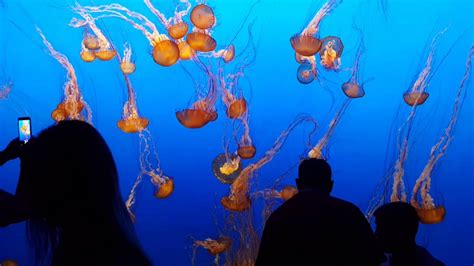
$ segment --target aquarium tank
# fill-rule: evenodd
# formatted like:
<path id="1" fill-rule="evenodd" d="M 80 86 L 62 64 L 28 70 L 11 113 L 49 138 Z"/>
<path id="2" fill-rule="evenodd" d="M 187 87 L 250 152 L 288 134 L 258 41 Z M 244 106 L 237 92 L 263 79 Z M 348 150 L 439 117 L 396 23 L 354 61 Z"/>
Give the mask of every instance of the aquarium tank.
<path id="1" fill-rule="evenodd" d="M 273 211 L 298 193 L 295 182 L 300 161 L 306 158 L 325 159 L 331 164 L 334 183 L 333 196 L 352 202 L 363 212 L 375 231 L 374 210 L 386 203 L 403 201 L 414 207 L 420 220 L 417 243 L 447 265 L 472 265 L 474 261 L 474 112 L 472 57 L 474 52 L 474 2 L 470 0 L 208 0 L 44 0 L 0 0 L 0 151 L 20 135 L 27 146 L 29 132 L 35 138 L 40 132 L 64 120 L 83 120 L 99 131 L 109 146 L 117 167 L 119 187 L 123 205 L 145 253 L 155 265 L 254 265 L 265 222 Z M 36 265 L 25 220 L 0 228 L 0 265 Z M 20 160 L 14 159 L 0 167 L 0 191 L 14 195 L 20 175 Z M 71 174 L 65 169 L 64 178 Z"/>

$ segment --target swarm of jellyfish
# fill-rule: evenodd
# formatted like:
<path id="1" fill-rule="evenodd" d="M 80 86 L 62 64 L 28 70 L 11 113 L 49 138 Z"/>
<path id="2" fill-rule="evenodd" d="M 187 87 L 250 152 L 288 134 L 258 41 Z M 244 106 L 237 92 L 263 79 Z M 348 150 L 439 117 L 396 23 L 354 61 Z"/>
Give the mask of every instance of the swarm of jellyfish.
<path id="1" fill-rule="evenodd" d="M 317 76 L 317 63 L 316 54 L 319 53 L 321 66 L 328 70 L 338 70 L 341 63 L 341 57 L 344 47 L 340 38 L 336 36 L 329 36 L 319 40 L 319 28 L 323 18 L 330 14 L 342 1 L 338 0 L 328 0 L 319 10 L 307 26 L 303 29 L 301 33 L 295 35 L 290 38 L 290 43 L 295 52 L 295 59 L 300 65 L 297 70 L 297 80 L 303 84 L 308 84 L 314 81 Z"/>
<path id="2" fill-rule="evenodd" d="M 51 117 L 57 122 L 64 120 L 85 120 L 90 123 L 92 123 L 92 112 L 87 103 L 84 99 L 78 85 L 76 74 L 74 68 L 66 56 L 56 51 L 49 41 L 46 38 L 40 29 L 36 28 L 37 31 L 41 37 L 50 55 L 60 63 L 67 72 L 66 82 L 64 86 L 64 99 L 58 104 L 56 109 L 52 112 Z"/>
<path id="3" fill-rule="evenodd" d="M 432 174 L 434 168 L 438 162 L 445 154 L 453 138 L 453 133 L 458 120 L 464 98 L 467 92 L 466 84 L 468 83 L 470 76 L 472 56 L 474 52 L 474 46 L 471 46 L 468 56 L 464 75 L 458 87 L 454 105 L 450 120 L 443 134 L 431 149 L 429 156 L 429 159 L 420 176 L 416 181 L 411 196 L 411 203 L 417 210 L 421 222 L 427 224 L 435 224 L 443 221 L 446 213 L 445 207 L 441 205 L 437 205 L 432 195 L 430 195 L 430 191 L 432 180 Z"/>
<path id="4" fill-rule="evenodd" d="M 403 99 L 407 105 L 411 107 L 410 111 L 406 119 L 398 129 L 397 132 L 397 158 L 393 167 L 385 177 L 384 176 L 383 186 L 387 187 L 391 179 L 391 192 L 389 198 L 390 202 L 399 202 L 397 201 L 407 202 L 404 177 L 405 173 L 405 164 L 407 159 L 410 139 L 417 107 L 425 102 L 429 95 L 426 90 L 434 73 L 433 68 L 433 62 L 436 51 L 437 44 L 439 39 L 446 30 L 446 28 L 436 34 L 432 40 L 429 49 L 428 55 L 424 66 L 408 91 L 403 94 Z M 369 204 L 367 216 L 372 217 L 374 211 L 385 202 L 385 195 L 381 195 L 379 199 L 373 198 Z"/>
<path id="5" fill-rule="evenodd" d="M 283 146 L 291 132 L 298 126 L 307 122 L 314 126 L 313 132 L 316 128 L 316 123 L 313 118 L 306 116 L 301 116 L 296 119 L 289 125 L 287 129 L 283 131 L 273 145 L 271 149 L 266 152 L 263 157 L 256 162 L 249 165 L 243 169 L 236 180 L 232 183 L 230 192 L 228 196 L 225 196 L 220 200 L 225 209 L 232 211 L 242 211 L 246 210 L 250 207 L 251 203 L 249 195 L 250 183 L 251 179 L 259 169 L 271 161 L 279 152 Z"/>

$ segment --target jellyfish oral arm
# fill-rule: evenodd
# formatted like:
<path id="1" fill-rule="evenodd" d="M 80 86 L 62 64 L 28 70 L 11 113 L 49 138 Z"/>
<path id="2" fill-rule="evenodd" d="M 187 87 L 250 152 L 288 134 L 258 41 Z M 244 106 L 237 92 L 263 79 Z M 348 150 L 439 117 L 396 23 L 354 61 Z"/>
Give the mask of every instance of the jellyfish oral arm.
<path id="1" fill-rule="evenodd" d="M 310 22 L 307 27 L 303 30 L 302 34 L 305 35 L 310 35 L 312 36 L 316 34 L 319 30 L 319 26 L 323 18 L 329 14 L 341 1 L 342 0 L 329 0 L 329 1 L 325 3 Z"/>

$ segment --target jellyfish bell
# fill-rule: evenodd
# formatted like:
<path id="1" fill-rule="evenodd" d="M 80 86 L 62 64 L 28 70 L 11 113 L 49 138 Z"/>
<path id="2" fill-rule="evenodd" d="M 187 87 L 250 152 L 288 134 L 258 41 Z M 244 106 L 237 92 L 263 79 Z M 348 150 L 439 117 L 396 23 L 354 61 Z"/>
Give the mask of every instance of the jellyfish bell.
<path id="1" fill-rule="evenodd" d="M 406 92 L 404 93 L 403 98 L 406 104 L 410 105 L 408 106 L 420 105 L 424 104 L 429 96 L 429 93 L 425 92 L 415 92 L 411 91 L 413 92 Z"/>
<path id="2" fill-rule="evenodd" d="M 289 39 L 292 47 L 295 51 L 297 53 L 303 56 L 312 56 L 319 52 L 320 51 L 322 43 L 320 40 L 314 37 L 309 35 L 302 34 L 300 35 L 295 35 Z"/>
<path id="3" fill-rule="evenodd" d="M 245 159 L 250 159 L 254 157 L 256 153 L 256 147 L 252 145 L 239 145 L 238 148 L 237 152 L 240 158 Z"/>
<path id="4" fill-rule="evenodd" d="M 297 72 L 297 79 L 300 83 L 304 84 L 308 84 L 312 82 L 313 82 L 316 77 L 316 72 L 312 64 L 307 60 L 306 60 L 298 67 Z"/>
<path id="5" fill-rule="evenodd" d="M 148 127 L 149 123 L 149 120 L 145 118 L 137 117 L 133 117 L 135 118 L 129 118 L 123 119 L 117 122 L 117 125 L 119 129 L 126 133 L 136 133 L 140 132 L 144 130 Z"/>
<path id="6" fill-rule="evenodd" d="M 97 58 L 103 61 L 107 61 L 111 60 L 115 57 L 117 53 L 116 50 L 112 49 L 100 49 L 102 50 L 95 51 L 94 54 Z"/>
<path id="7" fill-rule="evenodd" d="M 59 122 L 65 120 L 67 116 L 65 111 L 62 107 L 61 109 L 59 106 L 51 113 L 51 117 L 54 121 Z"/>
<path id="8" fill-rule="evenodd" d="M 195 54 L 195 52 L 193 48 L 185 41 L 181 41 L 178 45 L 180 55 L 180 59 L 184 60 L 188 60 L 192 58 Z"/>
<path id="9" fill-rule="evenodd" d="M 136 69 L 136 67 L 135 63 L 127 61 L 124 61 L 120 63 L 120 66 L 122 73 L 127 74 L 127 75 L 130 74 L 134 73 Z"/>
<path id="10" fill-rule="evenodd" d="M 298 191 L 296 187 L 289 185 L 287 185 L 282 189 L 281 194 L 280 193 L 282 199 L 285 201 L 289 200 L 291 198 L 298 193 Z"/>
<path id="11" fill-rule="evenodd" d="M 100 43 L 97 37 L 93 36 L 89 34 L 84 37 L 82 42 L 85 47 L 90 50 L 96 50 L 100 49 Z"/>
<path id="12" fill-rule="evenodd" d="M 342 90 L 347 97 L 352 98 L 360 98 L 364 96 L 365 94 L 364 88 L 356 83 L 350 82 L 344 82 L 342 86 Z"/>
<path id="13" fill-rule="evenodd" d="M 82 52 L 81 50 L 80 56 L 81 60 L 85 62 L 93 62 L 96 58 L 96 56 L 94 52 L 87 50 L 83 50 Z"/>
<path id="14" fill-rule="evenodd" d="M 240 174 L 242 170 L 242 165 L 241 161 L 237 155 L 233 154 L 228 154 L 224 153 L 219 155 L 213 160 L 212 164 L 212 168 L 214 176 L 221 182 L 225 184 L 232 184 L 237 178 Z"/>
<path id="15" fill-rule="evenodd" d="M 247 111 L 247 104 L 245 99 L 244 98 L 233 101 L 231 104 L 230 104 L 227 110 L 227 116 L 232 119 L 241 118 Z"/>
<path id="16" fill-rule="evenodd" d="M 168 31 L 168 35 L 173 38 L 173 39 L 178 40 L 184 37 L 187 33 L 189 28 L 187 23 L 183 21 L 181 21 L 171 26 L 167 29 Z"/>
<path id="17" fill-rule="evenodd" d="M 234 45 L 230 45 L 226 50 L 223 58 L 225 63 L 228 63 L 232 61 L 235 57 L 235 47 Z"/>
<path id="18" fill-rule="evenodd" d="M 231 197 L 225 196 L 220 200 L 222 205 L 226 210 L 238 212 L 244 211 L 250 208 L 251 204 L 251 199 L 247 196 L 240 200 L 234 199 L 229 198 Z"/>
<path id="19" fill-rule="evenodd" d="M 211 122 L 212 114 L 209 112 L 204 110 L 198 109 L 183 109 L 185 110 L 178 111 L 176 112 L 176 116 L 179 122 L 185 127 L 194 129 L 201 128 L 206 125 L 210 120 Z"/>
<path id="20" fill-rule="evenodd" d="M 216 245 L 212 245 L 212 246 L 208 248 L 208 252 L 214 256 L 222 253 L 226 251 L 230 248 L 232 244 L 232 240 L 228 237 L 221 237 L 218 239 L 214 241 L 218 244 Z"/>
<path id="21" fill-rule="evenodd" d="M 446 210 L 444 206 L 439 206 L 437 207 L 431 208 L 415 207 L 421 223 L 426 224 L 436 224 L 441 223 L 444 219 L 446 214 Z"/>
<path id="22" fill-rule="evenodd" d="M 180 56 L 180 51 L 178 46 L 174 41 L 170 40 L 163 40 L 158 42 L 153 46 L 153 48 L 152 55 L 155 62 L 156 63 L 162 66 L 168 67 L 173 65 L 179 60 Z"/>
<path id="23" fill-rule="evenodd" d="M 210 52 L 214 50 L 215 50 L 217 44 L 214 38 L 213 38 L 209 35 L 205 33 L 199 32 L 193 32 L 189 34 L 188 33 L 186 40 L 186 41 L 194 50 L 202 52 Z"/>
<path id="24" fill-rule="evenodd" d="M 322 39 L 322 47 L 320 51 L 319 51 L 321 59 L 321 64 L 324 68 L 334 70 L 339 68 L 340 62 L 340 57 L 342 53 L 344 47 L 342 42 L 339 37 L 333 36 L 329 36 Z"/>
<path id="25" fill-rule="evenodd" d="M 190 17 L 190 19 L 194 26 L 198 28 L 203 30 L 208 29 L 214 26 L 216 19 L 213 11 L 212 8 L 204 4 L 200 4 L 196 6 L 195 6 L 191 12 Z"/>
<path id="26" fill-rule="evenodd" d="M 344 47 L 344 46 L 340 38 L 336 36 L 330 36 L 326 37 L 321 40 L 322 44 L 320 51 L 319 49 L 319 53 L 321 56 L 329 49 L 331 49 L 335 51 L 337 57 L 340 57 L 342 54 Z"/>
<path id="27" fill-rule="evenodd" d="M 159 199 L 163 199 L 167 198 L 173 193 L 175 188 L 174 181 L 172 178 L 169 178 L 169 179 L 157 189 L 154 195 L 155 197 Z"/>

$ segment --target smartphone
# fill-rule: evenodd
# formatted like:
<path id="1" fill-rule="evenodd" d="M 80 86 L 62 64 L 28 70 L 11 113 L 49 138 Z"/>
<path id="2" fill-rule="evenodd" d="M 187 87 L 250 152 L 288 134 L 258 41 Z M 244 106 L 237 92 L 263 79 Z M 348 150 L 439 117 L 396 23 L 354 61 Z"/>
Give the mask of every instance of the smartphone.
<path id="1" fill-rule="evenodd" d="M 19 140 L 24 144 L 28 142 L 31 139 L 32 135 L 31 119 L 28 117 L 22 117 L 18 118 L 18 124 Z"/>

